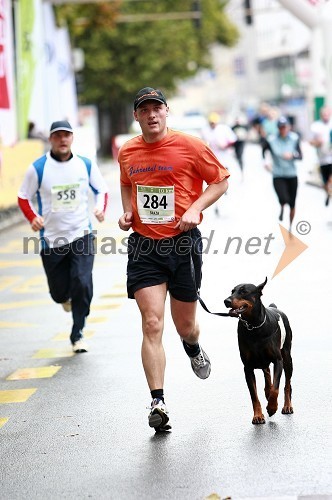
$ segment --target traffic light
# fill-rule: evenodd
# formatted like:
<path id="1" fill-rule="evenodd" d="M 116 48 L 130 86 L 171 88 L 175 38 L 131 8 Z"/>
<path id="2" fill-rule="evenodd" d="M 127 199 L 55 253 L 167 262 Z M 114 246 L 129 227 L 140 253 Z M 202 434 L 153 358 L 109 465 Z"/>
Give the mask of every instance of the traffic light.
<path id="1" fill-rule="evenodd" d="M 251 0 L 244 0 L 245 19 L 245 23 L 248 25 L 252 25 L 253 22 L 252 15 Z"/>
<path id="2" fill-rule="evenodd" d="M 202 17 L 201 8 L 201 0 L 193 0 L 192 5 L 192 11 L 194 16 L 193 19 L 193 23 L 195 28 L 198 29 L 201 27 L 201 15 Z"/>

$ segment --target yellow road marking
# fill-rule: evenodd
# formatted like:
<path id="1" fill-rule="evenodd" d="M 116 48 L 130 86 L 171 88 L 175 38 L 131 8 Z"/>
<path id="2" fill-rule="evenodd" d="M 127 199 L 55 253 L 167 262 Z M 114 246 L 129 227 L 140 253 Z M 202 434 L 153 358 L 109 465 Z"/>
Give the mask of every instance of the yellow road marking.
<path id="1" fill-rule="evenodd" d="M 126 289 L 126 283 L 122 282 L 120 283 L 118 283 L 114 285 L 114 288 L 117 288 Z"/>
<path id="2" fill-rule="evenodd" d="M 0 329 L 3 328 L 13 328 L 30 327 L 34 327 L 35 325 L 36 324 L 26 323 L 12 322 L 8 322 L 0 321 Z"/>
<path id="3" fill-rule="evenodd" d="M 68 342 L 70 334 L 67 332 L 63 332 L 58 334 L 51 340 L 56 341 L 63 341 L 67 340 Z M 84 333 L 84 338 L 90 338 L 94 336 L 95 332 L 92 330 L 84 330 L 83 335 Z"/>
<path id="4" fill-rule="evenodd" d="M 10 390 L 6 390 L 0 391 L 0 404 L 9 403 L 17 403 L 26 402 L 37 390 L 37 388 L 33 388 L 31 389 L 24 389 Z"/>
<path id="5" fill-rule="evenodd" d="M 1 247 L 0 252 L 0 254 L 4 254 L 8 253 L 12 255 L 14 253 L 18 253 L 19 255 L 22 251 L 23 247 L 22 243 L 22 239 L 15 239 L 17 240 L 12 240 L 6 244 L 7 245 Z"/>
<path id="6" fill-rule="evenodd" d="M 115 303 L 113 304 L 95 305 L 91 307 L 91 310 L 98 310 L 113 309 L 118 308 L 122 305 L 118 303 Z"/>
<path id="7" fill-rule="evenodd" d="M 19 281 L 20 281 L 21 277 L 15 276 L 2 276 L 0 279 L 0 291 L 2 291 L 7 288 L 11 286 L 12 286 Z"/>
<path id="8" fill-rule="evenodd" d="M 108 294 L 105 294 L 100 297 L 104 298 L 114 298 L 127 297 L 127 293 L 125 291 L 123 292 L 112 292 Z"/>
<path id="9" fill-rule="evenodd" d="M 90 318 L 87 318 L 87 322 L 90 323 L 99 323 L 107 321 L 108 318 L 104 317 L 99 317 L 93 318 L 94 317 Z"/>
<path id="10" fill-rule="evenodd" d="M 42 349 L 38 351 L 31 357 L 34 359 L 48 359 L 53 358 L 70 357 L 74 355 L 72 351 L 64 349 Z"/>
<path id="11" fill-rule="evenodd" d="M 36 276 L 27 280 L 26 280 L 19 286 L 14 288 L 13 291 L 17 293 L 30 293 L 47 292 L 47 288 L 45 276 L 43 275 L 39 275 L 41 276 Z"/>
<path id="12" fill-rule="evenodd" d="M 17 370 L 5 379 L 8 380 L 19 380 L 28 379 L 45 378 L 49 378 L 55 375 L 61 368 L 61 366 L 45 366 L 43 367 L 25 368 Z"/>
<path id="13" fill-rule="evenodd" d="M 4 426 L 7 422 L 9 419 L 10 418 L 0 418 L 0 428 Z"/>
<path id="14" fill-rule="evenodd" d="M 14 302 L 4 303 L 0 304 L 0 310 L 16 309 L 21 308 L 37 306 L 51 304 L 50 299 L 41 299 L 39 300 L 24 301 Z"/>
<path id="15" fill-rule="evenodd" d="M 9 268 L 16 267 L 14 268 L 25 267 L 36 267 L 41 265 L 40 259 L 32 259 L 28 260 L 22 260 L 12 261 L 14 260 L 8 261 L 0 261 L 0 268 Z"/>

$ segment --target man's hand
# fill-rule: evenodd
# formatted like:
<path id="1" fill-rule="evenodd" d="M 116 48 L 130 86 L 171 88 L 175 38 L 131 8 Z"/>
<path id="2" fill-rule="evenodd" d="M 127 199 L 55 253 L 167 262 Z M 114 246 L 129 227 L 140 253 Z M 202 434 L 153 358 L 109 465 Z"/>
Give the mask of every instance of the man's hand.
<path id="1" fill-rule="evenodd" d="M 100 210 L 96 208 L 94 210 L 94 214 L 97 219 L 99 222 L 103 222 L 105 218 L 105 216 L 104 211 Z"/>
<path id="2" fill-rule="evenodd" d="M 190 207 L 182 216 L 175 226 L 175 229 L 179 229 L 184 232 L 188 231 L 194 228 L 199 224 L 200 224 L 201 218 L 201 212 L 192 207 Z"/>
<path id="3" fill-rule="evenodd" d="M 125 212 L 120 218 L 118 222 L 120 229 L 125 230 L 123 231 L 128 231 L 132 225 L 133 221 L 133 213 L 131 212 Z"/>
<path id="4" fill-rule="evenodd" d="M 31 227 L 35 232 L 41 230 L 44 226 L 44 220 L 42 216 L 37 216 L 32 220 L 31 225 Z"/>

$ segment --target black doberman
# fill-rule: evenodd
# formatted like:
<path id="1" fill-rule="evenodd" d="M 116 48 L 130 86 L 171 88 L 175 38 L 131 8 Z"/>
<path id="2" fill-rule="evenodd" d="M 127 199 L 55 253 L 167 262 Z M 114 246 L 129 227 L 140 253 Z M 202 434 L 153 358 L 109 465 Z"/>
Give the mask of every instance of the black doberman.
<path id="1" fill-rule="evenodd" d="M 264 424 L 265 420 L 257 393 L 254 369 L 262 369 L 264 373 L 265 385 L 265 395 L 268 401 L 267 410 L 270 417 L 277 412 L 280 379 L 283 369 L 285 373 L 284 403 L 282 414 L 293 414 L 291 399 L 291 381 L 293 366 L 291 354 L 292 332 L 287 316 L 273 304 L 265 308 L 261 300 L 263 289 L 267 282 L 267 277 L 264 282 L 257 286 L 250 284 L 239 284 L 232 291 L 231 295 L 224 300 L 225 306 L 230 309 L 229 315 L 239 317 L 238 330 L 238 342 L 241 359 L 244 365 L 245 378 L 248 386 L 253 406 L 254 414 L 252 424 Z M 270 366 L 272 362 L 274 366 L 273 383 L 271 381 Z"/>

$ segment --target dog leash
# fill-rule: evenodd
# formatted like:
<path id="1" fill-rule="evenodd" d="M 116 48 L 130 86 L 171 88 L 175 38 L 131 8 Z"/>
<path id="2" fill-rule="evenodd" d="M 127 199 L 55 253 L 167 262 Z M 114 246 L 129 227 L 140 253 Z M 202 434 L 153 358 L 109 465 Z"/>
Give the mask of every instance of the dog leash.
<path id="1" fill-rule="evenodd" d="M 239 316 L 232 316 L 231 314 L 227 313 L 215 312 L 211 312 L 207 307 L 203 300 L 200 296 L 199 289 L 198 291 L 196 281 L 195 274 L 195 270 L 192 256 L 192 252 L 193 246 L 191 246 L 190 256 L 190 260 L 191 272 L 193 282 L 196 292 L 198 301 L 199 301 L 204 310 L 210 314 L 211 314 L 224 317 L 234 317 L 243 323 L 244 325 L 249 331 L 260 328 L 265 324 L 267 318 L 266 313 L 263 321 L 260 325 L 254 326 L 249 323 L 244 319 Z M 191 236 L 191 240 L 193 241 L 193 239 Z"/>
<path id="2" fill-rule="evenodd" d="M 233 317 L 228 313 L 223 313 L 211 312 L 207 307 L 204 302 L 201 298 L 199 294 L 199 291 L 196 290 L 197 296 L 197 298 L 204 310 L 209 313 L 214 315 L 228 317 Z"/>
<path id="3" fill-rule="evenodd" d="M 196 292 L 197 295 L 197 299 L 200 303 L 204 310 L 210 314 L 211 314 L 224 317 L 233 317 L 228 313 L 224 313 L 212 312 L 208 309 L 200 295 L 199 291 L 197 287 L 195 275 L 195 271 L 193 259 L 192 254 L 193 249 L 193 245 L 191 245 L 190 258 L 191 273 L 193 282 Z M 193 239 L 191 235 L 191 239 L 191 240 L 193 244 Z M 190 233 L 191 234 L 191 230 Z"/>

